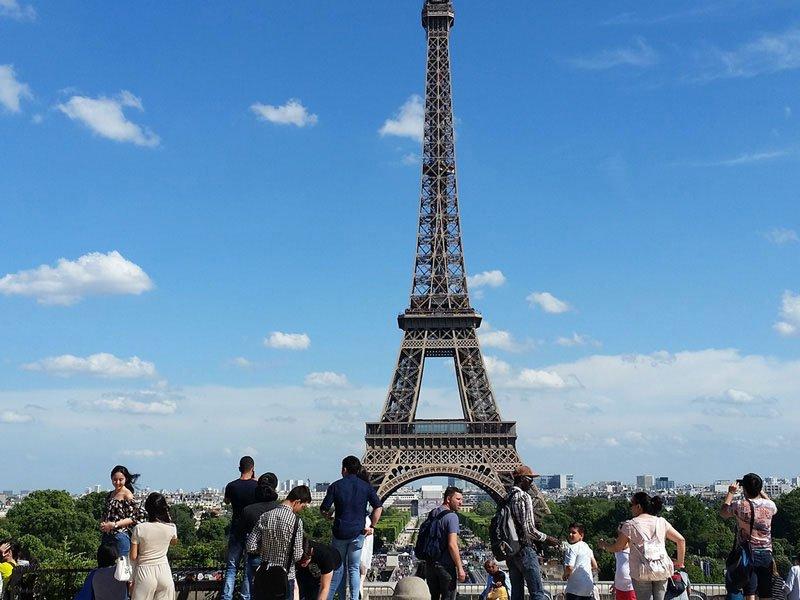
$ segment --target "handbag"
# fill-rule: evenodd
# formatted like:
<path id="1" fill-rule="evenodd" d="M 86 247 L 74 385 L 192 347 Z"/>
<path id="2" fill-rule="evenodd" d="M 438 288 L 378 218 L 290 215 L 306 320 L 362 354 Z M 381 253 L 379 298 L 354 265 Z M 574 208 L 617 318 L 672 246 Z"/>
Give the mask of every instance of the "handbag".
<path id="1" fill-rule="evenodd" d="M 116 563 L 114 574 L 114 578 L 118 581 L 127 582 L 131 580 L 133 575 L 133 567 L 129 558 L 123 555 L 118 557 Z"/>
<path id="2" fill-rule="evenodd" d="M 299 525 L 299 517 L 295 516 L 295 520 L 287 555 L 285 565 L 281 566 L 277 565 L 267 565 L 263 563 L 258 567 L 254 577 L 254 584 L 253 595 L 255 600 L 285 600 L 288 592 L 288 575 L 294 555 L 295 541 Z"/>
<path id="3" fill-rule="evenodd" d="M 728 555 L 726 559 L 726 572 L 730 581 L 739 587 L 743 585 L 749 577 L 753 564 L 751 544 L 754 525 L 755 511 L 754 503 L 749 499 L 747 500 L 750 506 L 750 527 L 749 538 L 747 542 L 740 542 L 738 531 L 736 535 L 733 548 Z"/>
<path id="4" fill-rule="evenodd" d="M 680 572 L 675 572 L 667 581 L 667 595 L 671 598 L 676 598 L 686 592 L 687 587 L 686 582 Z"/>

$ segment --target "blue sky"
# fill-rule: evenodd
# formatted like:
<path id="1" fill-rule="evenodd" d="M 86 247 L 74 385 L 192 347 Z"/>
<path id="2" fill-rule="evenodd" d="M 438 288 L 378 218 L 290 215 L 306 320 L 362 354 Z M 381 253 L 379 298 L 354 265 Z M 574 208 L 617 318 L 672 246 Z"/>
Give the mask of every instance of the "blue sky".
<path id="1" fill-rule="evenodd" d="M 110 465 L 125 461 L 157 488 L 224 484 L 243 451 L 283 477 L 335 478 L 339 456 L 362 451 L 364 420 L 378 419 L 401 337 L 394 317 L 408 305 L 418 203 L 420 108 L 426 54 L 418 2 L 196 3 L 70 4 L 32 0 L 0 0 L 0 382 L 0 434 L 17 456 L 3 471 L 0 488 L 81 487 L 106 480 Z M 800 410 L 800 305 L 798 211 L 800 12 L 790 2 L 540 3 L 511 0 L 492 10 L 473 0 L 460 0 L 451 44 L 460 193 L 467 270 L 473 277 L 473 304 L 484 314 L 483 346 L 503 417 L 517 420 L 521 455 L 540 472 L 574 472 L 577 480 L 630 479 L 639 472 L 668 474 L 681 481 L 721 479 L 747 470 L 794 475 Z M 458 408 L 448 367 L 433 363 L 426 372 L 421 415 L 456 416 Z"/>

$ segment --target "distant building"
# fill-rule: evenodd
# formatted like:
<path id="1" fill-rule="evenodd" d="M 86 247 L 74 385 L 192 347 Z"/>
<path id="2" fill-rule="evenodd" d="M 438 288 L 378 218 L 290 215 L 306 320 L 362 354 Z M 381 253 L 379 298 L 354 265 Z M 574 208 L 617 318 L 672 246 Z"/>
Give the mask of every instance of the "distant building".
<path id="1" fill-rule="evenodd" d="M 444 490 L 443 486 L 439 485 L 423 485 L 420 489 L 420 493 L 421 499 L 430 499 L 441 500 L 443 496 Z"/>
<path id="2" fill-rule="evenodd" d="M 314 491 L 317 492 L 326 492 L 329 486 L 330 486 L 330 482 L 323 482 L 321 483 L 316 483 L 314 487 Z"/>
<path id="3" fill-rule="evenodd" d="M 574 476 L 571 474 L 554 474 L 552 475 L 541 475 L 538 479 L 538 486 L 544 490 L 565 490 L 574 488 Z"/>
<path id="4" fill-rule="evenodd" d="M 655 479 L 655 489 L 661 491 L 675 491 L 675 481 L 670 479 L 666 476 L 660 476 Z"/>
<path id="5" fill-rule="evenodd" d="M 288 479 L 279 483 L 279 487 L 278 491 L 282 491 L 287 492 L 291 491 L 295 487 L 305 485 L 307 485 L 307 480 L 302 480 Z"/>
<path id="6" fill-rule="evenodd" d="M 636 488 L 643 490 L 651 490 L 654 486 L 654 476 L 650 474 L 646 474 L 644 475 L 638 475 L 636 478 Z"/>
<path id="7" fill-rule="evenodd" d="M 728 489 L 732 482 L 732 480 L 715 480 L 712 486 L 712 491 L 716 494 L 723 494 L 727 493 Z"/>

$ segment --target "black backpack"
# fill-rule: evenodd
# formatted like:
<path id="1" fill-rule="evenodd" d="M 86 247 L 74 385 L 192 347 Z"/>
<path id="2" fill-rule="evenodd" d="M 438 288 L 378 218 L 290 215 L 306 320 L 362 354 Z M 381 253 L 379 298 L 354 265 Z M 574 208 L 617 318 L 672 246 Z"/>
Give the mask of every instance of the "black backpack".
<path id="1" fill-rule="evenodd" d="M 520 493 L 514 489 L 505 499 L 498 502 L 496 511 L 490 522 L 489 530 L 491 550 L 496 559 L 503 561 L 517 554 L 522 547 L 517 525 L 511 509 L 511 500 L 514 494 Z"/>
<path id="2" fill-rule="evenodd" d="M 444 528 L 441 522 L 441 519 L 452 512 L 451 510 L 444 510 L 435 515 L 433 510 L 429 513 L 425 521 L 420 526 L 414 551 L 417 558 L 429 562 L 434 562 L 440 560 L 445 550 L 446 540 Z"/>

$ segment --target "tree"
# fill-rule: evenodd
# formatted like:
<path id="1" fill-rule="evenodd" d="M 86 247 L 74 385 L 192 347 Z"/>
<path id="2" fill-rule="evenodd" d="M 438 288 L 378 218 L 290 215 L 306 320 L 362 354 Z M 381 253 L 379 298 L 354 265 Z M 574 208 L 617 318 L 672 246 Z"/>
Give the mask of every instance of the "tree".
<path id="1" fill-rule="evenodd" d="M 685 537 L 687 544 L 687 553 L 704 557 L 725 558 L 733 545 L 734 539 L 733 522 L 725 522 L 719 514 L 718 507 L 710 507 L 703 503 L 699 498 L 691 496 L 678 496 L 674 507 L 667 517 L 672 526 Z"/>
<path id="2" fill-rule="evenodd" d="M 88 555 L 93 555 L 100 542 L 99 524 L 91 515 L 77 510 L 75 502 L 66 491 L 50 490 L 39 490 L 31 493 L 18 504 L 9 510 L 5 523 L 12 534 L 17 537 L 26 534 L 37 537 L 46 547 L 53 548 L 66 546 L 71 552 Z"/>
<path id="3" fill-rule="evenodd" d="M 317 540 L 323 540 L 327 542 L 332 536 L 332 521 L 320 513 L 319 509 L 310 507 L 303 510 L 300 515 L 302 519 L 305 533 L 311 538 Z"/>
<path id="4" fill-rule="evenodd" d="M 99 523 L 103 519 L 106 505 L 106 499 L 109 492 L 91 492 L 79 498 L 75 501 L 75 506 L 77 511 L 87 514 Z"/>
<path id="5" fill-rule="evenodd" d="M 211 517 L 202 519 L 197 530 L 197 538 L 198 542 L 218 542 L 227 543 L 227 529 L 230 523 L 229 518 L 219 517 Z"/>
<path id="6" fill-rule="evenodd" d="M 184 504 L 176 504 L 170 507 L 170 514 L 172 519 L 176 526 L 179 543 L 186 547 L 190 546 L 196 542 L 197 538 L 197 534 L 192 509 L 188 506 Z"/>
<path id="7" fill-rule="evenodd" d="M 777 499 L 776 503 L 778 511 L 772 521 L 773 536 L 786 539 L 790 545 L 796 549 L 800 549 L 800 487 L 788 493 L 781 496 Z"/>
<path id="8" fill-rule="evenodd" d="M 496 509 L 496 504 L 491 501 L 484 500 L 479 502 L 475 507 L 473 511 L 476 515 L 483 516 L 494 516 Z"/>

